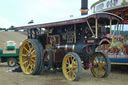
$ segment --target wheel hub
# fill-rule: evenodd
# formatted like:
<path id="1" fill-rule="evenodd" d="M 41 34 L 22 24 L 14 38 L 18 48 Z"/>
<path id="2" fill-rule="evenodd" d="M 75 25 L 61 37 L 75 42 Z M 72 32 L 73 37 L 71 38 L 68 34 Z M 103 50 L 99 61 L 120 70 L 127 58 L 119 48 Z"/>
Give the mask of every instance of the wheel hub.
<path id="1" fill-rule="evenodd" d="M 15 62 L 11 61 L 9 62 L 12 64 Z"/>
<path id="2" fill-rule="evenodd" d="M 26 56 L 27 60 L 29 60 L 31 56 L 31 54 L 30 53 Z"/>

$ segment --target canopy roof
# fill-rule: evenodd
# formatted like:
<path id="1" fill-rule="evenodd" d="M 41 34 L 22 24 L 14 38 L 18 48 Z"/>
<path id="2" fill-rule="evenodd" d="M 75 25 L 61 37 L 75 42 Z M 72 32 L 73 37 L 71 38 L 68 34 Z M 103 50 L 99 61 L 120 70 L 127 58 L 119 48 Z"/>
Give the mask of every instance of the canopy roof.
<path id="1" fill-rule="evenodd" d="M 109 13 L 105 12 L 101 12 L 103 13 L 98 13 L 85 16 L 83 16 L 79 18 L 73 19 L 62 21 L 49 23 L 41 24 L 31 25 L 27 26 L 15 27 L 15 30 L 31 29 L 38 28 L 45 28 L 54 27 L 67 25 L 74 24 L 83 23 L 87 21 L 87 19 L 92 18 L 98 18 L 96 19 L 101 18 L 115 19 L 122 21 L 123 19 L 120 17 L 114 14 Z"/>

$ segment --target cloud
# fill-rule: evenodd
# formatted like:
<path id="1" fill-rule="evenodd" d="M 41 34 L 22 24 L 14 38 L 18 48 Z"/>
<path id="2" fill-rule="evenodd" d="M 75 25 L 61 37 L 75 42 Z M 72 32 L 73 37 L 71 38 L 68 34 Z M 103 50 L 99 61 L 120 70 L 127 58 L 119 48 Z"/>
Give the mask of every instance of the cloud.
<path id="1" fill-rule="evenodd" d="M 12 22 L 5 18 L 1 18 L 0 21 L 0 28 L 8 28 L 13 25 L 13 26 L 17 26 L 18 25 L 14 22 Z"/>
<path id="2" fill-rule="evenodd" d="M 24 14 L 23 14 L 25 19 L 29 21 L 29 20 L 33 19 L 35 22 L 35 24 L 42 23 L 44 23 L 54 21 L 62 20 L 66 18 L 66 19 L 71 17 L 69 16 L 72 15 L 75 17 L 77 16 L 81 16 L 80 10 L 81 8 L 81 0 L 74 0 L 76 1 L 72 0 L 34 0 L 30 3 L 26 4 L 24 4 Z M 92 0 L 87 0 L 89 1 L 88 5 L 90 9 L 91 4 L 92 4 L 96 1 Z"/>
<path id="3" fill-rule="evenodd" d="M 34 1 L 28 4 L 24 4 L 24 13 L 21 15 L 24 16 L 24 19 L 28 20 L 28 21 L 32 19 L 38 23 L 42 23 L 47 22 L 59 20 L 61 19 L 61 20 L 65 18 L 69 18 L 70 16 L 71 15 L 76 16 L 80 16 L 80 8 L 81 2 L 77 0 L 75 3 L 74 0 L 69 0 L 71 1 L 67 0 L 37 0 L 39 1 L 35 0 Z"/>
<path id="4" fill-rule="evenodd" d="M 6 26 L 4 27 L 9 27 L 11 25 L 22 26 L 27 25 L 28 21 L 30 21 L 32 19 L 34 20 L 34 24 L 48 23 L 49 22 L 58 21 L 58 20 L 60 21 L 71 17 L 69 16 L 72 15 L 75 17 L 79 16 L 81 15 L 80 11 L 81 5 L 81 0 L 13 0 L 11 1 L 5 0 L 1 1 L 0 0 L 1 6 L 0 10 L 1 8 L 0 24 L 1 22 L 0 28 L 2 25 L 2 27 Z M 89 4 L 89 6 L 95 2 L 95 0 L 88 0 Z M 3 3 L 4 2 L 4 5 Z"/>

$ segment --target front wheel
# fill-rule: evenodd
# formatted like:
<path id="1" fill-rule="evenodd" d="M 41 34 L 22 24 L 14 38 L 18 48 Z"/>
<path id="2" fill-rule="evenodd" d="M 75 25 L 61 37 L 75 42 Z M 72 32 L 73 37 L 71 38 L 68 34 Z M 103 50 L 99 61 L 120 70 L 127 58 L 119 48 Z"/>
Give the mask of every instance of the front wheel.
<path id="1" fill-rule="evenodd" d="M 64 57 L 63 61 L 62 66 L 63 73 L 66 79 L 74 81 L 75 80 L 79 80 L 82 69 L 82 66 L 80 57 L 78 56 L 79 55 L 73 52 L 68 52 L 70 53 L 67 53 Z"/>
<path id="2" fill-rule="evenodd" d="M 102 52 L 98 52 L 94 53 L 94 55 L 92 57 L 91 61 L 92 65 L 91 70 L 92 74 L 96 77 L 103 78 L 108 76 L 111 70 L 111 66 L 110 61 L 107 55 Z"/>

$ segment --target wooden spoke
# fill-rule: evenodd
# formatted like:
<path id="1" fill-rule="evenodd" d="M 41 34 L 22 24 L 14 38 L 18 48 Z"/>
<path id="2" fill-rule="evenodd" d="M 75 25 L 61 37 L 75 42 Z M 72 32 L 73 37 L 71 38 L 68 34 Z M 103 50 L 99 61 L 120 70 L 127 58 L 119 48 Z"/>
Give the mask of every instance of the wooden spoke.
<path id="1" fill-rule="evenodd" d="M 93 64 L 95 63 L 98 64 L 98 63 L 95 58 Z"/>
<path id="2" fill-rule="evenodd" d="M 78 55 L 74 53 L 72 54 L 68 53 L 70 54 L 67 54 L 64 58 L 62 68 L 63 68 L 63 72 L 65 76 L 68 80 L 75 80 L 79 79 L 79 72 L 81 72 L 81 67 L 82 69 L 81 65 L 81 61 L 78 59 L 80 59 Z"/>
<path id="3" fill-rule="evenodd" d="M 34 49 L 31 53 L 31 55 L 35 55 L 32 53 L 35 53 L 35 51 Z"/>
<path id="4" fill-rule="evenodd" d="M 95 57 L 98 59 L 98 64 L 100 61 L 100 56 Z"/>
<path id="5" fill-rule="evenodd" d="M 72 78 L 76 77 L 76 72 L 72 72 Z"/>
<path id="6" fill-rule="evenodd" d="M 23 64 L 24 66 L 24 64 L 28 64 L 28 61 L 24 61 Z"/>
<path id="7" fill-rule="evenodd" d="M 28 41 L 27 45 L 29 50 L 30 50 L 30 43 Z"/>
<path id="8" fill-rule="evenodd" d="M 21 56 L 26 57 L 28 55 L 26 54 L 21 54 Z"/>
<path id="9" fill-rule="evenodd" d="M 30 65 L 28 64 L 26 68 L 26 71 L 30 71 L 29 70 Z"/>
<path id="10" fill-rule="evenodd" d="M 28 53 L 31 52 L 25 47 L 24 46 L 24 50 Z"/>

